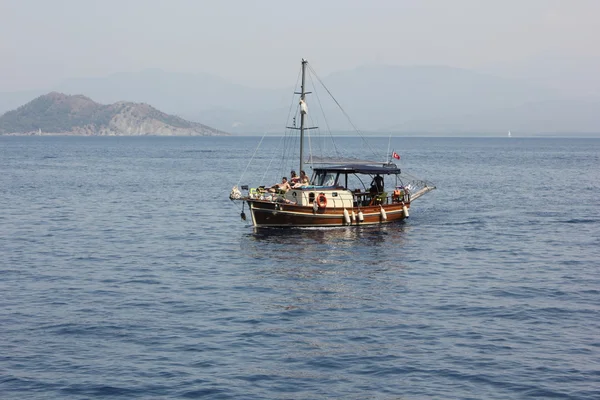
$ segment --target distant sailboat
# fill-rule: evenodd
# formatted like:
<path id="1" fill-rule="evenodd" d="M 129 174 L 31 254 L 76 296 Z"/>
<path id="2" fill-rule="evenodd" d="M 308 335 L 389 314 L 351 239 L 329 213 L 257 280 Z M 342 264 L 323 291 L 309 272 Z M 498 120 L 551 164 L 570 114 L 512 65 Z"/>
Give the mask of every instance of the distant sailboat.
<path id="1" fill-rule="evenodd" d="M 511 136 L 511 132 L 509 129 L 508 134 L 509 139 Z"/>

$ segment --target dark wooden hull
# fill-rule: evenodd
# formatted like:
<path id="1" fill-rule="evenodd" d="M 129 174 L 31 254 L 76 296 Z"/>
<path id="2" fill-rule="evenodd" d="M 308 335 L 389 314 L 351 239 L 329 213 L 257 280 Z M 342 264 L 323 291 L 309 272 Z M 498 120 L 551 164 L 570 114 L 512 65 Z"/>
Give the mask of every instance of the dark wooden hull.
<path id="1" fill-rule="evenodd" d="M 343 208 L 325 208 L 319 209 L 315 212 L 312 206 L 300 206 L 292 204 L 279 203 L 257 200 L 247 200 L 250 209 L 253 225 L 257 227 L 330 227 L 371 225 L 395 222 L 406 218 L 403 207 L 410 208 L 410 203 L 399 203 L 361 207 L 347 208 L 350 217 L 350 223 L 346 222 Z M 359 211 L 363 212 L 363 222 L 358 221 Z M 353 210 L 356 216 L 355 220 L 351 220 Z M 382 215 L 382 207 L 385 212 L 386 218 Z"/>

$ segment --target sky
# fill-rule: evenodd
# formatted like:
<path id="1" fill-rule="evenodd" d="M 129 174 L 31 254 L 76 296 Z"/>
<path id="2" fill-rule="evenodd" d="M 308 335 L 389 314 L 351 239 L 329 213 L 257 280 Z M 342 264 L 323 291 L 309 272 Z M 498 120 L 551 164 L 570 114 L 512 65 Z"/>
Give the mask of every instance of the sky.
<path id="1" fill-rule="evenodd" d="M 49 88 L 68 78 L 94 77 L 119 72 L 131 72 L 154 68 L 175 72 L 208 73 L 251 87 L 283 87 L 295 82 L 299 60 L 306 57 L 321 75 L 365 65 L 443 65 L 517 75 L 529 69 L 533 73 L 552 60 L 593 75 L 600 65 L 600 26 L 597 22 L 600 11 L 600 1 L 592 0 L 314 0 L 296 1 L 274 0 L 0 0 L 0 92 Z M 580 86 L 585 87 L 585 79 L 581 78 Z"/>

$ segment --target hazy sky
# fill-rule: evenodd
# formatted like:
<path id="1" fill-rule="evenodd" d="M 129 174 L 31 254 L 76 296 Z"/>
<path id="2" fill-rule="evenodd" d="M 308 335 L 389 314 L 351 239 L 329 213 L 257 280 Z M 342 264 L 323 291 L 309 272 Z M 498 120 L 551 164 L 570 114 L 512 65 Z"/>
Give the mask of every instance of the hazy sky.
<path id="1" fill-rule="evenodd" d="M 0 91 L 50 88 L 64 79 L 74 77 L 104 76 L 111 73 L 156 68 L 172 71 L 211 73 L 245 85 L 277 87 L 294 84 L 300 59 L 306 56 L 322 76 L 335 71 L 370 64 L 418 65 L 433 64 L 472 68 L 520 65 L 551 58 L 583 62 L 600 60 L 600 1 L 592 0 L 332 0 L 253 0 L 0 0 Z"/>

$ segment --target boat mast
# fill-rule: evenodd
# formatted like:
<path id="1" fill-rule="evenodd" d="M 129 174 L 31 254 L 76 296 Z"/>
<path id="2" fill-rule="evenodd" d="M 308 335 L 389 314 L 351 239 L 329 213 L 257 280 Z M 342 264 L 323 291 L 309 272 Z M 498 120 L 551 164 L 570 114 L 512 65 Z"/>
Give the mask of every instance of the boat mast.
<path id="1" fill-rule="evenodd" d="M 306 66 L 308 62 L 306 59 L 302 59 L 302 65 L 301 92 L 293 92 L 300 95 L 300 99 L 299 103 L 300 107 L 300 128 L 296 127 L 296 121 L 295 117 L 293 126 L 287 126 L 287 129 L 300 130 L 300 166 L 299 171 L 304 170 L 304 163 L 303 159 L 304 147 L 304 131 L 312 129 L 319 129 L 316 126 L 312 127 L 305 127 L 305 117 L 308 111 L 307 106 L 305 100 L 306 95 L 312 93 L 305 90 L 305 86 Z"/>
<path id="2" fill-rule="evenodd" d="M 305 72 L 306 68 L 307 60 L 303 58 L 302 61 L 302 69 L 300 101 L 301 108 L 300 133 L 300 164 L 298 173 L 304 169 L 303 164 L 304 133 L 305 117 L 306 112 L 305 99 L 306 92 L 305 91 Z"/>

